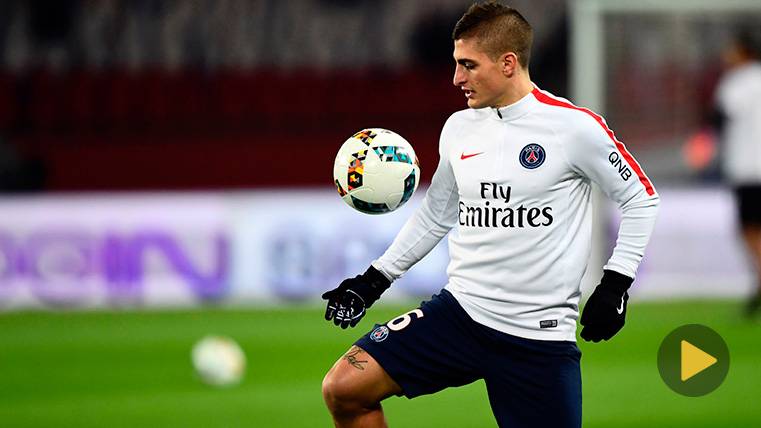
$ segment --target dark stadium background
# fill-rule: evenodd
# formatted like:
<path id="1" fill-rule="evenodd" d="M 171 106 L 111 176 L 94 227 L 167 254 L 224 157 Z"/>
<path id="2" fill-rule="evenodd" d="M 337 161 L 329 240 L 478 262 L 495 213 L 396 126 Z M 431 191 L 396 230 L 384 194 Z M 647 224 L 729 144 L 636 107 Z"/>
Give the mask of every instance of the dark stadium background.
<path id="1" fill-rule="evenodd" d="M 398 132 L 412 143 L 421 162 L 424 188 L 436 166 L 438 133 L 449 114 L 466 106 L 460 91 L 452 86 L 451 29 L 469 1 L 335 0 L 187 0 L 165 1 L 11 0 L 0 2 L 0 190 L 0 224 L 6 234 L 18 233 L 5 210 L 17 203 L 76 200 L 86 214 L 89 201 L 149 196 L 148 204 L 166 198 L 265 195 L 275 204 L 280 195 L 332 191 L 331 169 L 336 150 L 345 139 L 364 127 L 384 127 Z M 759 426 L 759 322 L 742 319 L 739 309 L 748 277 L 730 223 L 690 230 L 680 213 L 732 221 L 728 200 L 714 162 L 697 170 L 683 143 L 702 126 L 721 67 L 717 60 L 731 30 L 761 15 L 759 8 L 727 8 L 727 12 L 681 13 L 650 11 L 604 12 L 603 100 L 595 106 L 643 165 L 667 200 L 681 202 L 660 221 L 643 278 L 643 299 L 634 299 L 625 330 L 608 344 L 580 344 L 583 352 L 584 426 Z M 419 303 L 406 294 L 374 309 L 355 331 L 339 331 L 324 323 L 316 292 L 296 300 L 257 296 L 239 301 L 193 301 L 168 308 L 136 302 L 88 305 L 8 304 L 10 292 L 17 289 L 0 274 L 0 426 L 328 426 L 329 417 L 321 402 L 320 382 L 325 371 L 362 331 Z M 729 377 L 716 392 L 698 399 L 673 394 L 659 379 L 655 360 L 660 340 L 678 325 L 701 322 L 718 330 L 729 344 L 732 359 Z M 530 77 L 542 88 L 575 101 L 573 79 L 578 76 L 571 38 L 590 29 L 574 27 L 575 13 L 601 1 L 517 0 L 510 3 L 524 13 L 536 30 Z M 482 383 L 411 401 L 393 398 L 385 404 L 392 426 L 494 426 Z M 189 352 L 193 342 L 208 333 L 229 335 L 239 342 L 248 356 L 249 370 L 243 384 L 220 391 L 201 384 L 190 368 Z M 602 248 L 616 228 L 605 222 Z M 732 288 L 714 281 L 731 274 Z M 311 225 L 306 214 L 293 233 Z M 40 214 L 62 222 L 54 210 Z M 348 273 L 364 266 L 342 266 Z"/>
<path id="2" fill-rule="evenodd" d="M 449 114 L 463 107 L 461 94 L 451 84 L 451 29 L 459 16 L 462 2 L 452 2 L 446 7 L 405 5 L 400 2 L 326 1 L 307 2 L 310 11 L 326 16 L 312 21 L 310 13 L 290 19 L 298 11 L 297 2 L 132 2 L 4 2 L 2 11 L 6 56 L 0 75 L 0 128 L 6 142 L 26 163 L 22 176 L 14 178 L 15 186 L 51 191 L 240 188 L 263 186 L 324 185 L 330 181 L 322 169 L 304 165 L 331 165 L 335 145 L 363 126 L 384 126 L 414 140 L 425 170 L 435 168 L 438 131 Z M 562 7 L 545 20 L 555 37 L 538 40 L 534 76 L 548 89 L 563 93 L 566 87 L 567 58 Z M 242 23 L 256 28 L 234 40 L 225 40 L 224 20 L 237 13 L 262 13 L 279 19 Z M 401 7 L 403 17 L 416 19 L 416 25 L 407 25 L 400 39 L 402 54 L 381 45 Z M 23 18 L 26 52 L 19 54 L 18 64 L 12 62 L 14 27 Z M 234 43 L 255 45 L 254 53 L 225 54 L 219 50 L 239 47 Z M 527 2 L 526 15 L 541 17 L 545 6 Z M 203 19 L 214 12 L 217 22 L 200 25 Z M 324 59 L 310 50 L 322 44 Z M 172 32 L 172 41 L 163 40 L 161 32 Z M 131 20 L 139 20 L 140 30 L 130 27 Z M 331 33 L 321 41 L 321 26 Z M 173 29 L 171 20 L 181 21 Z"/>

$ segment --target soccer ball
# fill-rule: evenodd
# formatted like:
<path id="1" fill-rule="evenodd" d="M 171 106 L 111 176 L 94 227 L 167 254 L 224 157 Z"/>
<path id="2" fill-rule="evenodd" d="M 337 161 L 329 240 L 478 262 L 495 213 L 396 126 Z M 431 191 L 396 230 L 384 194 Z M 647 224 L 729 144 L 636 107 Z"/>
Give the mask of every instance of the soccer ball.
<path id="1" fill-rule="evenodd" d="M 409 200 L 418 186 L 420 177 L 420 169 L 418 160 L 410 143 L 394 132 L 380 128 L 369 128 L 358 132 L 344 142 L 339 150 L 334 163 L 334 182 L 339 194 L 347 205 L 361 212 L 369 214 L 380 214 L 390 212 L 400 207 Z"/>
<path id="2" fill-rule="evenodd" d="M 246 361 L 245 355 L 239 345 L 233 340 L 227 337 L 217 336 L 206 336 L 195 344 L 191 354 L 193 366 L 197 374 L 204 383 L 215 386 L 226 386 L 238 383 L 242 378 L 245 371 Z"/>

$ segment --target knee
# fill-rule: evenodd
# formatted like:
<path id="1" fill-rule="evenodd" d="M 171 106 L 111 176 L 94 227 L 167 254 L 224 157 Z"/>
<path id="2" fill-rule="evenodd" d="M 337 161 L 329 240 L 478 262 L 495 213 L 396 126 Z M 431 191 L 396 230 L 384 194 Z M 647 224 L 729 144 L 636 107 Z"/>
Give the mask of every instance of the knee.
<path id="1" fill-rule="evenodd" d="M 334 367 L 326 375 L 322 383 L 322 393 L 325 403 L 332 414 L 349 414 L 361 412 L 366 407 L 362 404 L 361 393 L 353 384 L 346 375 L 342 375 L 342 372 Z"/>

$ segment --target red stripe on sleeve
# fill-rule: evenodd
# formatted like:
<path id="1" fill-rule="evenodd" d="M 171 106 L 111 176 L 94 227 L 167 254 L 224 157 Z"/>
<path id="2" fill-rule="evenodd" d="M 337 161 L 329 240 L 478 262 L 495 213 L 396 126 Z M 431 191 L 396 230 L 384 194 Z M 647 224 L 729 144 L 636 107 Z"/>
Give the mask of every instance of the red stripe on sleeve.
<path id="1" fill-rule="evenodd" d="M 552 97 L 544 93 L 535 87 L 532 93 L 537 100 L 545 104 L 572 109 L 584 112 L 594 118 L 607 134 L 621 153 L 625 160 L 630 165 L 637 175 L 640 181 L 644 186 L 648 195 L 652 196 L 655 192 L 651 182 L 644 172 L 641 167 L 633 157 L 626 149 L 623 143 L 617 140 L 613 132 L 605 123 L 602 117 L 588 109 L 579 107 L 572 104 Z"/>

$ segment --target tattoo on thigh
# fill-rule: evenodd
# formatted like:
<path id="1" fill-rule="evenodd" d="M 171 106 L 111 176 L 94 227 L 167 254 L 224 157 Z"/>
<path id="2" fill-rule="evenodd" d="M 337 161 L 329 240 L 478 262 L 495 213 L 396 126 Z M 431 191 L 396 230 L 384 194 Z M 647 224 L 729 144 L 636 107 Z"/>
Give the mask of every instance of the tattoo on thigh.
<path id="1" fill-rule="evenodd" d="M 362 358 L 360 354 L 366 353 L 364 350 L 356 346 L 352 346 L 352 348 L 345 354 L 343 358 L 350 364 L 354 367 L 360 370 L 364 370 L 368 360 Z"/>

